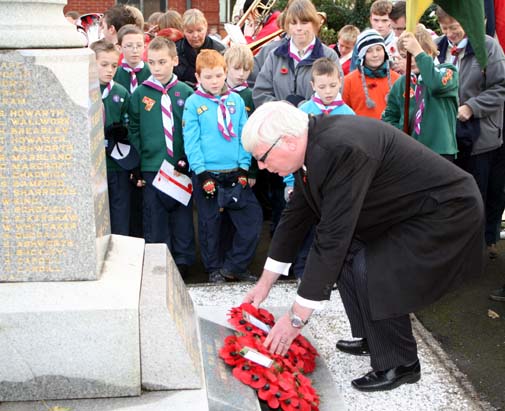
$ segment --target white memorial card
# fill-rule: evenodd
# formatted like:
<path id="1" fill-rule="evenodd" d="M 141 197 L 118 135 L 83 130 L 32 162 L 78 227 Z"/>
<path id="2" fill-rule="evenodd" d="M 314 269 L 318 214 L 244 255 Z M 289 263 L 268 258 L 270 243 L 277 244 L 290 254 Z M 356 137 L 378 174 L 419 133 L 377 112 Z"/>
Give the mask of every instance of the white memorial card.
<path id="1" fill-rule="evenodd" d="M 171 197 L 185 205 L 189 204 L 193 189 L 191 179 L 187 176 L 183 174 L 176 176 L 174 173 L 174 166 L 169 163 L 168 161 L 164 160 L 159 170 L 152 183 L 154 187 Z"/>

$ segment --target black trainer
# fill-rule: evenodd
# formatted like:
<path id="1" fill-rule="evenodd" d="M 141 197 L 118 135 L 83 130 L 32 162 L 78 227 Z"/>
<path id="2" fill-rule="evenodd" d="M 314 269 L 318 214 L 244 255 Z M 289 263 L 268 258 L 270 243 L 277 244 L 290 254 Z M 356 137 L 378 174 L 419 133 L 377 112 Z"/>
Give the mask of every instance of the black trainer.
<path id="1" fill-rule="evenodd" d="M 245 272 L 237 273 L 229 271 L 228 269 L 223 268 L 219 271 L 221 275 L 228 280 L 242 281 L 251 282 L 255 282 L 257 281 L 257 277 L 253 275 L 248 271 L 246 270 Z"/>
<path id="2" fill-rule="evenodd" d="M 209 282 L 212 283 L 217 284 L 221 284 L 226 282 L 226 280 L 221 274 L 220 270 L 217 270 L 210 273 L 209 274 Z"/>

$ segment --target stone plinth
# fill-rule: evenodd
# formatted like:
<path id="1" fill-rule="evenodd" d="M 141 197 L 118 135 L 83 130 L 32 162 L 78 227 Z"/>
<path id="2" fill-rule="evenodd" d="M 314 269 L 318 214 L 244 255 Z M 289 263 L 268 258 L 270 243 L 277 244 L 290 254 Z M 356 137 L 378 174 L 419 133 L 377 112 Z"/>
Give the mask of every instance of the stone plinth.
<path id="1" fill-rule="evenodd" d="M 0 0 L 0 9 L 2 13 L 2 23 L 0 27 L 0 49 L 5 48 L 17 49 L 22 48 L 58 48 L 81 47 L 85 45 L 85 38 L 78 33 L 75 26 L 68 22 L 64 16 L 63 9 L 67 2 L 66 0 Z"/>
<path id="2" fill-rule="evenodd" d="M 0 239 L 0 282 L 88 280 L 98 279 L 107 247 L 110 230 L 100 89 L 93 54 L 89 49 L 63 49 L 59 50 L 24 50 L 0 51 Z M 0 0 L 1 11 L 7 3 Z M 40 2 L 37 7 L 43 7 L 44 3 Z"/>
<path id="3" fill-rule="evenodd" d="M 50 399 L 110 397 L 140 395 L 140 384 L 139 321 L 138 310 L 144 246 L 143 239 L 119 236 L 113 236 L 100 280 L 75 282 L 32 282 L 0 284 L 0 401 L 16 401 Z"/>
<path id="4" fill-rule="evenodd" d="M 202 387 L 202 368 L 197 326 L 197 319 L 191 298 L 172 258 L 165 244 L 146 244 L 145 253 L 140 307 L 142 384 L 142 388 L 149 390 L 197 389 Z"/>

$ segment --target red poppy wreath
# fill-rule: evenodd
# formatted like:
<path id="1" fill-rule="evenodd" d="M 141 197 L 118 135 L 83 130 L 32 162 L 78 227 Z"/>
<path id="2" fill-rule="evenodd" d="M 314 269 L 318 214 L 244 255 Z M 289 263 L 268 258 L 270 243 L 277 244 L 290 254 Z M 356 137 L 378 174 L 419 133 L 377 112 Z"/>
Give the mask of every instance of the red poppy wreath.
<path id="1" fill-rule="evenodd" d="M 255 389 L 260 400 L 264 402 L 270 409 L 288 411 L 318 411 L 320 399 L 309 378 L 304 375 L 315 370 L 315 358 L 319 355 L 317 351 L 307 339 L 300 335 L 293 341 L 287 354 L 283 356 L 271 353 L 262 345 L 269 330 L 275 323 L 273 315 L 265 309 L 258 309 L 247 303 L 231 309 L 228 314 L 229 320 L 238 333 L 226 337 L 223 346 L 219 351 L 219 355 L 225 363 L 233 367 L 232 374 L 243 383 Z"/>

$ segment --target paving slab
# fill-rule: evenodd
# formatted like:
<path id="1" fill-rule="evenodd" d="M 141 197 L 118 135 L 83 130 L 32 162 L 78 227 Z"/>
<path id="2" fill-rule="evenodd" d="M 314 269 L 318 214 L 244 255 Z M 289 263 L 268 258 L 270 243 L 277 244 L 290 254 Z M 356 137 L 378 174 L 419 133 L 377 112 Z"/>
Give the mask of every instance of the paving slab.
<path id="1" fill-rule="evenodd" d="M 227 313 L 230 307 L 205 306 L 199 305 L 197 309 L 199 317 L 202 336 L 202 342 L 207 341 L 207 348 L 210 354 L 207 359 L 213 365 L 209 368 L 212 373 L 206 371 L 207 387 L 209 395 L 209 407 L 211 404 L 210 397 L 217 396 L 223 404 L 227 402 L 230 408 L 216 408 L 216 411 L 237 410 L 245 411 L 251 409 L 253 404 L 258 406 L 257 396 L 254 390 L 236 380 L 231 373 L 232 368 L 219 359 L 218 352 L 222 346 L 225 337 L 235 332 L 227 320 Z M 320 401 L 319 411 L 339 411 L 347 409 L 342 397 L 338 391 L 326 362 L 323 357 L 316 357 L 316 371 L 307 375 L 320 395 Z M 288 307 L 277 307 L 265 306 L 269 311 L 277 317 L 286 311 Z M 314 338 L 309 329 L 304 328 L 302 334 L 318 348 Z M 243 408 L 232 408 L 241 396 L 245 397 Z M 202 344 L 205 359 L 206 346 Z M 204 335 L 211 335 L 212 339 L 204 338 Z M 210 375 L 215 375 L 215 381 Z M 228 398 L 233 398 L 233 404 Z"/>
<path id="2" fill-rule="evenodd" d="M 209 405 L 209 411 L 260 411 L 260 407 L 256 394 L 254 390 L 238 381 L 232 374 L 232 369 L 223 362 L 219 357 L 218 353 L 223 343 L 225 337 L 233 334 L 233 330 L 210 320 L 204 318 L 200 318 L 200 331 L 208 401 Z"/>
<path id="3" fill-rule="evenodd" d="M 362 393 L 352 388 L 351 380 L 362 376 L 370 370 L 369 358 L 348 355 L 335 349 L 335 344 L 338 339 L 349 338 L 351 334 L 344 308 L 337 292 L 332 294 L 331 300 L 327 302 L 324 309 L 314 314 L 306 328 L 311 334 L 322 358 L 326 360 L 332 379 L 348 410 L 367 411 L 389 411 L 394 410 L 411 411 L 463 411 L 488 410 L 487 404 L 479 402 L 468 388 L 469 384 L 453 363 L 445 356 L 440 356 L 441 347 L 418 321 L 412 322 L 417 340 L 422 370 L 422 378 L 418 383 L 402 386 L 389 392 Z M 189 286 L 189 291 L 199 312 L 201 307 L 213 306 L 222 308 L 237 306 L 242 302 L 245 294 L 253 285 L 245 283 L 232 283 L 220 286 L 204 285 Z M 265 308 L 288 305 L 294 300 L 296 292 L 296 282 L 280 281 L 274 286 L 264 304 Z"/>
<path id="4" fill-rule="evenodd" d="M 0 404 L 0 411 L 100 411 L 208 411 L 207 400 L 206 394 L 204 390 L 178 390 L 172 391 L 143 392 L 141 396 L 132 397 L 101 399 L 75 400 L 55 400 L 24 402 L 12 402 Z"/>

